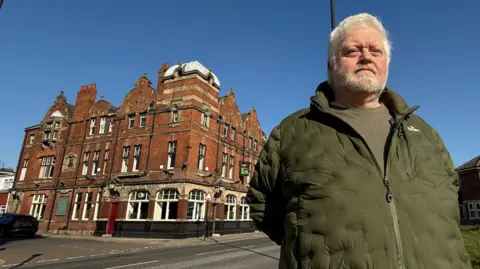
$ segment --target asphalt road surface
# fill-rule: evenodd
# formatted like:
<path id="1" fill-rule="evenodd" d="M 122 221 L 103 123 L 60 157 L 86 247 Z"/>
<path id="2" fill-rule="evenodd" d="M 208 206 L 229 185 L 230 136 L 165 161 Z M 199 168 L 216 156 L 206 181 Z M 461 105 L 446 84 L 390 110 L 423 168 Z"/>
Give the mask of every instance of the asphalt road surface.
<path id="1" fill-rule="evenodd" d="M 13 268 L 84 269 L 137 269 L 141 268 L 162 269 L 180 269 L 184 268 L 207 269 L 232 269 L 249 268 L 274 269 L 278 268 L 279 248 L 266 237 L 253 237 L 249 239 L 237 240 L 202 245 L 175 247 L 159 247 L 142 243 L 110 242 L 79 240 L 55 239 L 51 238 L 13 241 L 0 246 L 0 257 L 6 261 L 0 268 Z"/>

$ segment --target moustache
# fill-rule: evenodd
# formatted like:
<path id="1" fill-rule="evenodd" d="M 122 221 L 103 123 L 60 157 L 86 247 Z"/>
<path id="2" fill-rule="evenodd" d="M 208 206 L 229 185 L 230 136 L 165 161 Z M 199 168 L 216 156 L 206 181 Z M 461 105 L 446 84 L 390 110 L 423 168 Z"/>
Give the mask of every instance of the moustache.
<path id="1" fill-rule="evenodd" d="M 360 66 L 356 68 L 355 73 L 356 73 L 360 71 L 369 71 L 375 74 L 376 74 L 376 70 L 373 68 L 371 68 L 367 66 Z"/>

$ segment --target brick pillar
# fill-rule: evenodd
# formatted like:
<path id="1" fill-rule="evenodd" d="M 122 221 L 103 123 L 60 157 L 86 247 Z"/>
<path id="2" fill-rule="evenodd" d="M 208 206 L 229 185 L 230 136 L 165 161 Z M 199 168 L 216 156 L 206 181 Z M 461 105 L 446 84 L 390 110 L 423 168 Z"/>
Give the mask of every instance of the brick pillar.
<path id="1" fill-rule="evenodd" d="M 150 200 L 149 203 L 147 217 L 147 219 L 149 219 L 153 220 L 154 218 L 154 214 L 156 202 L 155 200 Z"/>
<path id="2" fill-rule="evenodd" d="M 188 200 L 184 199 L 179 199 L 178 203 L 178 207 L 177 218 L 179 220 L 186 220 L 187 218 L 187 212 L 188 204 Z"/>
<path id="3" fill-rule="evenodd" d="M 217 203 L 215 217 L 220 220 L 223 220 L 224 218 L 224 203 Z"/>

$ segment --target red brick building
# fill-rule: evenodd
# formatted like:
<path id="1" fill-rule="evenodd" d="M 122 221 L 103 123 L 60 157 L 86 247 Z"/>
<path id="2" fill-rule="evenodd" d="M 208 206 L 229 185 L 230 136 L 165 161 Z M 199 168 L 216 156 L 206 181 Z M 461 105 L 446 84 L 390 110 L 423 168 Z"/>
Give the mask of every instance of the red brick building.
<path id="1" fill-rule="evenodd" d="M 101 97 L 97 101 L 97 86 L 93 84 L 81 87 L 74 105 L 69 104 L 62 92 L 41 120 L 40 124 L 26 128 L 11 200 L 8 211 L 34 215 L 41 220 L 41 229 L 53 232 L 78 232 L 90 234 L 112 234 L 116 236 L 165 237 L 182 237 L 201 236 L 205 231 L 219 233 L 234 233 L 254 230 L 245 200 L 248 184 L 265 139 L 254 108 L 242 115 L 236 104 L 236 98 L 232 88 L 225 96 L 219 97 L 220 83 L 215 74 L 198 62 L 169 66 L 165 63 L 158 72 L 158 82 L 155 89 L 146 74 L 136 81 L 135 87 L 128 92 L 118 108 Z M 216 220 L 212 224 L 213 212 Z"/>
<path id="2" fill-rule="evenodd" d="M 480 155 L 460 166 L 456 169 L 459 176 L 459 200 L 462 223 L 464 225 L 480 225 Z"/>

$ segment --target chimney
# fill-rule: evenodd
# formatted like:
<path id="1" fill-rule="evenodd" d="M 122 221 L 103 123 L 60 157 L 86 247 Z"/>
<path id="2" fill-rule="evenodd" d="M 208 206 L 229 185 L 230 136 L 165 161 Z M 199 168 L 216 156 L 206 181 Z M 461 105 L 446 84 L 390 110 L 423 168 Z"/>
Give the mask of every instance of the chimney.
<path id="1" fill-rule="evenodd" d="M 157 87 L 157 91 L 158 95 L 162 95 L 163 93 L 163 85 L 164 87 L 163 81 L 165 73 L 169 67 L 169 64 L 167 63 L 163 63 L 161 69 L 158 70 L 158 76 Z"/>
<path id="2" fill-rule="evenodd" d="M 89 84 L 91 85 L 86 85 L 82 86 L 78 92 L 73 115 L 73 120 L 75 121 L 85 119 L 87 119 L 90 108 L 94 105 L 96 98 L 97 91 L 96 88 L 96 84 Z"/>

